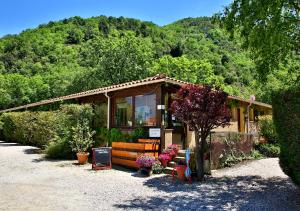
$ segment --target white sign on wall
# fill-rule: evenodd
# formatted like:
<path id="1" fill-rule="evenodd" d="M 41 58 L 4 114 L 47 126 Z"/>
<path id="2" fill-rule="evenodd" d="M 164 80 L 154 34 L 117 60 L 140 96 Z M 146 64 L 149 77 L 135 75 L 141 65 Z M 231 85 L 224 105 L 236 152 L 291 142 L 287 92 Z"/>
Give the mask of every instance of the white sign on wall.
<path id="1" fill-rule="evenodd" d="M 165 105 L 157 105 L 157 109 L 160 110 L 164 110 L 165 109 Z"/>
<path id="2" fill-rule="evenodd" d="M 150 128 L 149 131 L 149 137 L 152 138 L 157 138 L 161 137 L 161 132 L 160 128 Z"/>

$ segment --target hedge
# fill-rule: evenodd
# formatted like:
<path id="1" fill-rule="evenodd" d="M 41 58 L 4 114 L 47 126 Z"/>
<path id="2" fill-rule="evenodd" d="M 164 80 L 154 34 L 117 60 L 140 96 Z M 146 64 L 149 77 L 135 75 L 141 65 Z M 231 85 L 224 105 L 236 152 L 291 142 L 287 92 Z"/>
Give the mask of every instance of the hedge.
<path id="1" fill-rule="evenodd" d="M 280 154 L 280 163 L 281 167 L 286 174 L 289 175 L 296 184 L 300 185 L 300 88 L 290 88 L 292 89 L 279 91 L 273 95 L 272 99 L 273 111 L 273 118 L 281 149 Z"/>
<path id="2" fill-rule="evenodd" d="M 49 141 L 53 139 L 57 135 L 61 135 L 67 131 L 63 131 L 67 128 L 66 119 L 66 115 L 58 112 L 13 112 L 11 113 L 7 113 L 2 115 L 1 120 L 3 123 L 3 135 L 5 140 L 39 147 L 44 148 Z"/>
<path id="3" fill-rule="evenodd" d="M 0 120 L 0 126 L 1 133 L 5 141 L 17 142 L 26 145 L 36 146 L 44 149 L 49 147 L 52 149 L 56 149 L 57 153 L 61 153 L 64 155 L 59 155 L 56 157 L 67 157 L 66 152 L 71 154 L 71 151 L 60 146 L 66 146 L 66 141 L 70 136 L 71 128 L 76 125 L 78 121 L 82 121 L 83 119 L 87 119 L 92 123 L 93 113 L 92 105 L 71 105 L 62 105 L 59 110 L 53 111 L 41 111 L 31 112 L 27 111 L 23 112 L 11 112 L 2 114 Z M 55 157 L 55 153 L 50 153 L 54 150 L 45 149 L 49 152 L 50 157 Z M 62 149 L 65 152 L 57 152 Z"/>

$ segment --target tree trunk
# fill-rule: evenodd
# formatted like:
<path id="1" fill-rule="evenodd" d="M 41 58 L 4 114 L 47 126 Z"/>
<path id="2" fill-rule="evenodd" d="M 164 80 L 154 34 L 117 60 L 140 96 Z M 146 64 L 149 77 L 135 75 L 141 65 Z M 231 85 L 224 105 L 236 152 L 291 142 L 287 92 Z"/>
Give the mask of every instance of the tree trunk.
<path id="1" fill-rule="evenodd" d="M 200 135 L 198 131 L 195 131 L 196 151 L 196 165 L 197 177 L 198 181 L 203 181 L 204 179 L 204 161 L 203 156 L 204 158 L 204 142 Z"/>

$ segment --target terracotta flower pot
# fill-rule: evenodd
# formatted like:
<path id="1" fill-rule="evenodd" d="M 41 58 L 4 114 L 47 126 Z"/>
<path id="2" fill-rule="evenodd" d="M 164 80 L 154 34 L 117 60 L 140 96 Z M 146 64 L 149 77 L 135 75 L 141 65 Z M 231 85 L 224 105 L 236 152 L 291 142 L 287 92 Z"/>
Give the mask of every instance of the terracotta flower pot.
<path id="1" fill-rule="evenodd" d="M 77 155 L 78 163 L 82 165 L 82 164 L 86 164 L 89 156 L 89 153 L 87 152 L 78 152 Z"/>
<path id="2" fill-rule="evenodd" d="M 177 175 L 180 180 L 183 181 L 186 179 L 185 174 L 186 165 L 177 165 L 176 168 Z"/>

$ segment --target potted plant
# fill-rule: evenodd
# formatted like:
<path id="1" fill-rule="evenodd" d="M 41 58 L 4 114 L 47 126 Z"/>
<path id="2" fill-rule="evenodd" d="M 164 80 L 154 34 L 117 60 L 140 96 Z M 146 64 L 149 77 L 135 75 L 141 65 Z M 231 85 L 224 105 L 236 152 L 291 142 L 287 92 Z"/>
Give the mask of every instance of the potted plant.
<path id="1" fill-rule="evenodd" d="M 162 153 L 164 154 L 160 154 L 158 158 L 158 159 L 161 163 L 161 165 L 165 168 L 166 167 L 168 162 L 171 161 L 171 158 L 169 154 Z"/>
<path id="2" fill-rule="evenodd" d="M 176 156 L 179 150 L 179 146 L 176 144 L 172 144 L 168 146 L 168 149 L 172 150 L 175 154 Z"/>
<path id="3" fill-rule="evenodd" d="M 162 154 L 166 154 L 169 155 L 170 159 L 171 160 L 176 157 L 177 154 L 176 153 L 173 149 L 166 148 L 168 149 L 164 149 L 162 153 Z"/>
<path id="4" fill-rule="evenodd" d="M 182 181 L 185 181 L 186 177 L 185 174 L 186 166 L 187 168 L 185 161 L 181 160 L 179 160 L 178 163 L 175 168 L 177 173 L 178 178 Z"/>
<path id="5" fill-rule="evenodd" d="M 152 174 L 152 167 L 155 162 L 156 161 L 154 156 L 149 155 L 145 154 L 143 154 L 139 156 L 136 161 L 137 164 L 140 169 L 140 172 L 142 175 L 149 176 Z"/>
<path id="6" fill-rule="evenodd" d="M 69 142 L 72 149 L 72 151 L 76 152 L 77 154 L 78 163 L 80 164 L 84 164 L 87 162 L 89 154 L 87 151 L 92 145 L 93 145 L 94 141 L 92 138 L 95 133 L 95 131 L 91 131 L 90 126 L 89 128 L 89 123 L 88 121 L 84 121 L 81 123 L 77 123 L 76 127 L 72 127 L 72 138 Z"/>
<path id="7" fill-rule="evenodd" d="M 159 160 L 156 160 L 152 167 L 153 174 L 161 174 L 163 172 L 164 168 Z"/>

